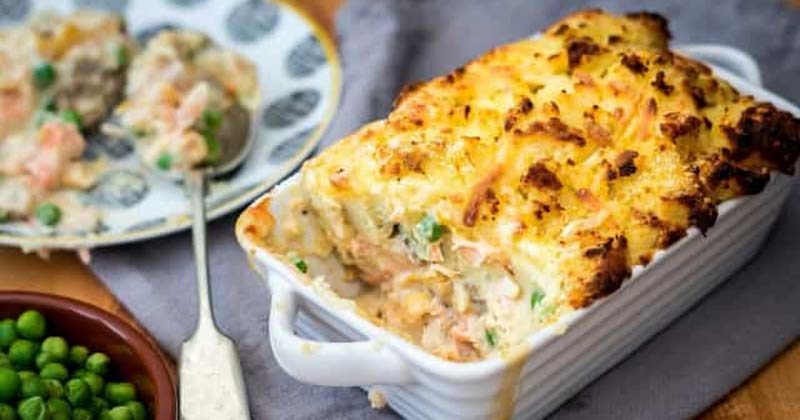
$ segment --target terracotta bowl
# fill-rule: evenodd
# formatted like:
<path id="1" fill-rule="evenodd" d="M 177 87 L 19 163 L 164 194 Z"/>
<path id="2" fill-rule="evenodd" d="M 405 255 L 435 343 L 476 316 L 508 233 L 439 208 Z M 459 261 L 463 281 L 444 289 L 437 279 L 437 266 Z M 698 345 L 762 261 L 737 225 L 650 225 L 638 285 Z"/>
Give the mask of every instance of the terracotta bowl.
<path id="1" fill-rule="evenodd" d="M 91 305 L 67 298 L 45 294 L 25 292 L 0 292 L 0 319 L 9 317 L 16 318 L 23 310 L 32 309 L 40 311 L 48 320 L 48 334 L 63 336 L 71 344 L 81 344 L 93 351 L 105 352 L 112 360 L 112 376 L 132 382 L 136 385 L 141 401 L 147 405 L 150 416 L 155 420 L 174 420 L 176 416 L 176 399 L 175 382 L 171 374 L 169 364 L 152 339 L 146 336 L 118 317 Z"/>

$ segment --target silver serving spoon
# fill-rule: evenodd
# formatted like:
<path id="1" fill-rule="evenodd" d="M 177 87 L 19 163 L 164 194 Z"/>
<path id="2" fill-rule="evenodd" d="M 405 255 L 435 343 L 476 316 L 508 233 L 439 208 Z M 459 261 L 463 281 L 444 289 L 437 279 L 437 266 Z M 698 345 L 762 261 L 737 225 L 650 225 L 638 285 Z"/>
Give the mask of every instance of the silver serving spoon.
<path id="1" fill-rule="evenodd" d="M 193 244 L 196 263 L 198 298 L 198 316 L 196 328 L 192 336 L 182 344 L 179 366 L 179 395 L 181 418 L 185 420 L 250 420 L 249 407 L 237 350 L 234 343 L 219 331 L 214 319 L 210 289 L 207 251 L 205 201 L 208 178 L 223 175 L 239 167 L 251 149 L 256 130 L 247 111 L 236 107 L 227 114 L 217 136 L 221 147 L 221 157 L 215 165 L 192 170 L 183 176 L 184 183 L 191 198 Z"/>

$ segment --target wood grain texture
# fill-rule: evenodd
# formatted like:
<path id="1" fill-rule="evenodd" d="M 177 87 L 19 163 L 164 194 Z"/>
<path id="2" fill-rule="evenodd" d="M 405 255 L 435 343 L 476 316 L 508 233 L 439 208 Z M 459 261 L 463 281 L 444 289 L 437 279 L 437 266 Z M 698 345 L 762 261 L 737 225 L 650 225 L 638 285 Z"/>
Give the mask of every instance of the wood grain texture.
<path id="1" fill-rule="evenodd" d="M 26 255 L 14 249 L 0 247 L 0 290 L 22 290 L 39 291 L 67 296 L 93 304 L 135 322 L 114 297 L 73 254 L 62 252 L 53 254 L 49 260 L 43 260 L 34 255 Z M 700 416 L 702 420 L 756 419 L 779 420 L 800 419 L 800 342 L 796 342 L 789 348 L 745 383 Z M 332 31 L 335 23 L 335 12 L 344 0 L 286 0 L 305 11 L 307 15 L 317 20 L 325 30 Z M 799 4 L 800 0 L 788 0 Z"/>

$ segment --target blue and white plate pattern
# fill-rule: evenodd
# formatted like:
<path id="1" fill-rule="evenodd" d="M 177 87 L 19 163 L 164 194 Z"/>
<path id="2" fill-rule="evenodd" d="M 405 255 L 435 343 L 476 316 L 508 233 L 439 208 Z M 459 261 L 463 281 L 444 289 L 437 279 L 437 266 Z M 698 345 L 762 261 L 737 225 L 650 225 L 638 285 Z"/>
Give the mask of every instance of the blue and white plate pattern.
<path id="1" fill-rule="evenodd" d="M 255 117 L 260 123 L 259 135 L 251 154 L 241 169 L 232 176 L 212 183 L 208 200 L 210 218 L 217 218 L 247 204 L 274 184 L 291 173 L 316 147 L 338 104 L 340 89 L 339 61 L 332 43 L 325 33 L 286 3 L 278 1 L 247 0 L 0 0 L 0 27 L 19 24 L 38 12 L 53 11 L 65 13 L 81 8 L 91 8 L 119 13 L 125 16 L 128 31 L 141 41 L 145 41 L 160 29 L 178 27 L 200 30 L 212 37 L 219 44 L 234 48 L 257 64 L 263 105 Z M 37 227 L 21 222 L 0 225 L 0 243 L 28 248 L 73 248 L 103 246 L 142 240 L 186 229 L 190 224 L 188 202 L 181 186 L 157 177 L 141 168 L 130 143 L 95 136 L 91 140 L 84 159 L 104 158 L 109 162 L 108 169 L 94 188 L 84 194 L 83 200 L 101 209 L 104 217 L 101 226 L 93 232 L 76 233 L 43 232 Z"/>

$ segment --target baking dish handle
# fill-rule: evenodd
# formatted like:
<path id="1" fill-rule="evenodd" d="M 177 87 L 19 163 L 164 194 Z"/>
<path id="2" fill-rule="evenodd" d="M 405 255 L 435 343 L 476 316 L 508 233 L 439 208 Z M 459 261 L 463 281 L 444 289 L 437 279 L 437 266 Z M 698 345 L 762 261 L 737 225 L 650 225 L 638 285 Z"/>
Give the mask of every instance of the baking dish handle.
<path id="1" fill-rule="evenodd" d="M 761 73 L 757 63 L 753 57 L 744 51 L 729 46 L 713 44 L 688 44 L 674 47 L 678 50 L 692 57 L 721 67 L 748 81 L 752 84 L 761 87 L 762 83 Z"/>
<path id="2" fill-rule="evenodd" d="M 297 310 L 297 295 L 277 273 L 269 273 L 269 283 L 272 296 L 269 324 L 270 343 L 274 356 L 283 369 L 293 377 L 303 382 L 326 386 L 351 386 L 407 384 L 414 381 L 404 361 L 388 348 L 375 341 L 346 342 L 342 343 L 313 341 L 300 337 L 294 333 L 293 325 Z"/>

